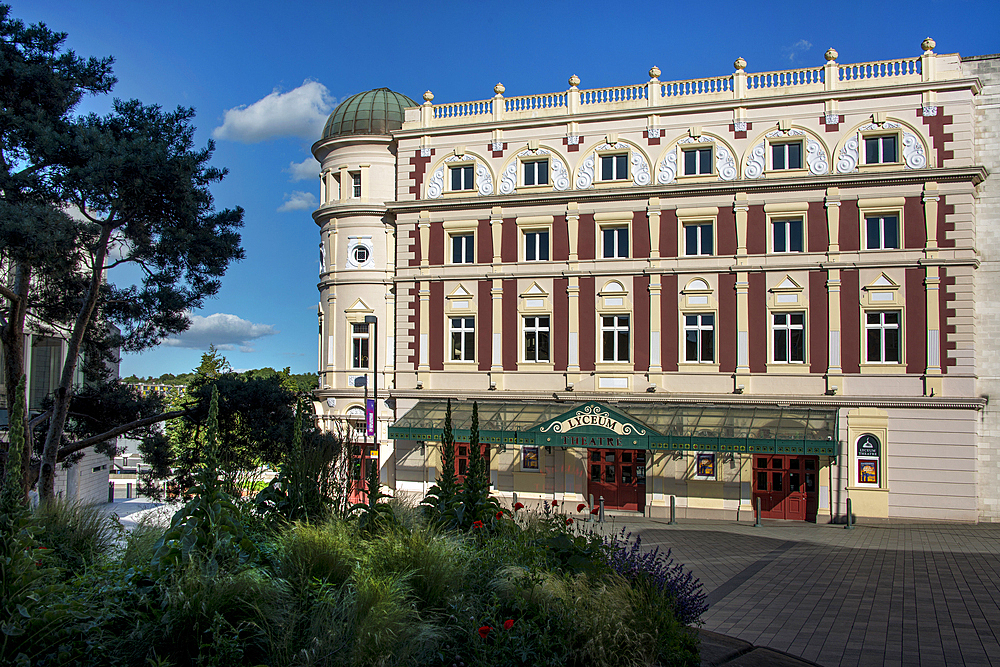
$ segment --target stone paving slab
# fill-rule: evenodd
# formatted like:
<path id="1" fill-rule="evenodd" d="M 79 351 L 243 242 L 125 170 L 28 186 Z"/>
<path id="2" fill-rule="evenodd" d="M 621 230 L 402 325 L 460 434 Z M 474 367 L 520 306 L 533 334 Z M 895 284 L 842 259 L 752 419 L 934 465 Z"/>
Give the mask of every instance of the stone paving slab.
<path id="1" fill-rule="evenodd" d="M 702 583 L 712 605 L 704 617 L 704 628 L 756 646 L 794 655 L 821 665 L 1000 665 L 1000 525 L 863 525 L 849 531 L 840 526 L 768 521 L 763 527 L 720 521 L 685 521 L 673 527 L 654 519 L 628 519 L 628 529 L 641 535 L 645 546 L 670 548 L 675 559 L 691 568 Z M 762 652 L 762 662 L 725 664 L 771 664 Z"/>

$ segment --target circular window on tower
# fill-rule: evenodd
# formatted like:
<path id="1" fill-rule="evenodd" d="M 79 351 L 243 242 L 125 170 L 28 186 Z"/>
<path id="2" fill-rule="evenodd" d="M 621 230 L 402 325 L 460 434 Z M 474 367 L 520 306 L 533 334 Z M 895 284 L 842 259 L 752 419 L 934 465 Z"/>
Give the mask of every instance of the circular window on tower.
<path id="1" fill-rule="evenodd" d="M 373 246 L 370 238 L 356 238 L 350 240 L 348 250 L 348 266 L 351 268 L 363 268 L 372 264 L 373 256 Z"/>

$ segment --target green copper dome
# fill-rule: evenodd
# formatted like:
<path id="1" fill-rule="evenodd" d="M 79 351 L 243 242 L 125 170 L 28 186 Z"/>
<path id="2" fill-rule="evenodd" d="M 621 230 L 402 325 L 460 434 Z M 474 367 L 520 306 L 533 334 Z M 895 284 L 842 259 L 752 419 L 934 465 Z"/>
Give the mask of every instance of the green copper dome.
<path id="1" fill-rule="evenodd" d="M 351 96 L 336 107 L 325 125 L 322 138 L 326 139 L 339 136 L 356 135 L 386 135 L 402 126 L 405 108 L 419 106 L 416 102 L 410 98 L 386 88 L 379 88 Z"/>

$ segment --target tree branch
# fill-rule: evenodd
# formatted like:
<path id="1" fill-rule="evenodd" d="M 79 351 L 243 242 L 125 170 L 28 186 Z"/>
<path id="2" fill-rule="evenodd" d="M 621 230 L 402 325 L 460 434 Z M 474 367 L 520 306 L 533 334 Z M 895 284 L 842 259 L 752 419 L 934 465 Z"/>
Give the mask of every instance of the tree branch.
<path id="1" fill-rule="evenodd" d="M 101 434 L 61 446 L 57 455 L 57 462 L 61 462 L 69 456 L 83 449 L 95 445 L 133 430 L 156 423 L 184 416 L 193 413 L 194 409 L 177 410 L 148 417 L 118 426 Z"/>
<path id="2" fill-rule="evenodd" d="M 0 294 L 4 297 L 13 302 L 19 301 L 20 296 L 10 289 L 0 283 Z"/>
<path id="3" fill-rule="evenodd" d="M 28 428 L 32 429 L 44 422 L 44 420 L 51 416 L 51 409 L 46 411 L 35 417 L 28 422 Z"/>

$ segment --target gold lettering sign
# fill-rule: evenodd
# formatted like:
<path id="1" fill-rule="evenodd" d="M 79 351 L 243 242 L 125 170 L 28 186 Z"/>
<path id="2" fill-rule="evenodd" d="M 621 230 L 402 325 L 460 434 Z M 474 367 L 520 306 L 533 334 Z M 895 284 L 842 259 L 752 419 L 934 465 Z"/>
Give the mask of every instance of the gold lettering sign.
<path id="1" fill-rule="evenodd" d="M 646 435 L 646 431 L 630 423 L 621 422 L 599 406 L 593 405 L 587 405 L 567 419 L 551 423 L 548 427 L 539 429 L 543 432 L 566 433 L 578 428 L 589 427 L 598 427 L 607 429 L 621 435 Z"/>

